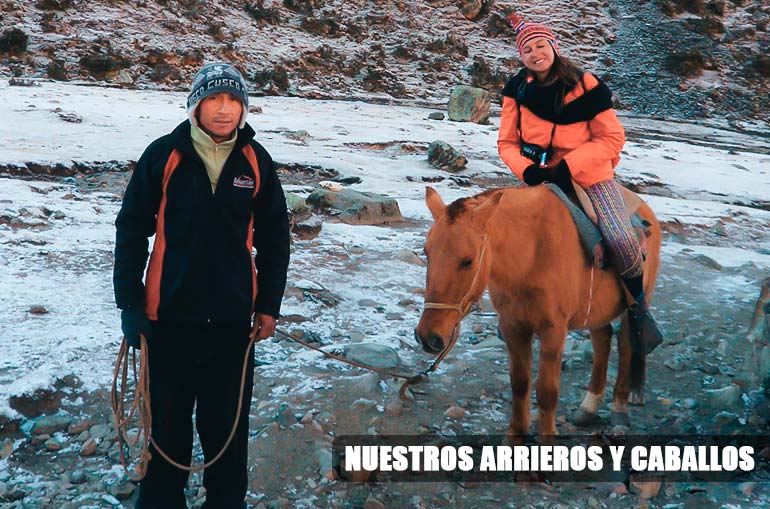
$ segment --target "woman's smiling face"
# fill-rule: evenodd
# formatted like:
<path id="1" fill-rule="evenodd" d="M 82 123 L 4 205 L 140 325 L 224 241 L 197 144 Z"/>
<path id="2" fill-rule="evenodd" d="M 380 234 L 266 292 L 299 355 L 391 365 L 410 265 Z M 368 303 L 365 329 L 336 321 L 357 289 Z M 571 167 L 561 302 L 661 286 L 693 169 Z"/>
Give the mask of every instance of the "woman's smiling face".
<path id="1" fill-rule="evenodd" d="M 554 49 L 545 37 L 538 37 L 527 42 L 522 49 L 522 58 L 525 65 L 528 69 L 540 77 L 547 75 L 553 65 L 555 57 Z"/>

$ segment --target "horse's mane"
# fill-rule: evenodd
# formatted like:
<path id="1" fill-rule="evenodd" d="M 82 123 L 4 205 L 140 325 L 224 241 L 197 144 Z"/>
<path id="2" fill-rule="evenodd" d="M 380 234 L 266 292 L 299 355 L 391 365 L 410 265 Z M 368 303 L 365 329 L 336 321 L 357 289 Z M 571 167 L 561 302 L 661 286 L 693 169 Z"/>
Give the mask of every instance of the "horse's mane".
<path id="1" fill-rule="evenodd" d="M 498 193 L 503 192 L 511 188 L 497 188 L 487 190 L 474 196 L 457 199 L 447 207 L 447 219 L 450 224 L 454 222 L 467 211 L 480 205 L 490 197 Z"/>

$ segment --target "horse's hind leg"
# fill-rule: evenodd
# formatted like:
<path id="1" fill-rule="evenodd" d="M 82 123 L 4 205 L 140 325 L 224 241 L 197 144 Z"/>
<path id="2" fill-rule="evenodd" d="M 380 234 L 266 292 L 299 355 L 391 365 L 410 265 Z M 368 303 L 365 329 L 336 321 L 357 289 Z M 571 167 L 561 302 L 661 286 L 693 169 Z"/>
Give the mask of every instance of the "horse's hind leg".
<path id="1" fill-rule="evenodd" d="M 555 413 L 558 401 L 562 353 L 565 345 L 567 329 L 565 324 L 558 325 L 554 325 L 540 332 L 540 352 L 538 366 L 538 376 L 536 390 L 539 410 L 538 423 L 538 432 L 541 437 L 556 435 L 555 420 Z"/>
<path id="2" fill-rule="evenodd" d="M 608 363 L 610 354 L 613 329 L 610 323 L 604 326 L 590 331 L 591 340 L 593 348 L 593 363 L 589 387 L 579 407 L 572 416 L 573 424 L 580 427 L 590 426 L 600 421 L 597 411 L 603 399 L 606 387 Z"/>
<path id="3" fill-rule="evenodd" d="M 508 435 L 513 445 L 521 445 L 529 430 L 530 412 L 531 375 L 532 363 L 532 342 L 533 334 L 532 330 L 519 323 L 505 324 L 501 322 L 501 330 L 508 349 L 510 379 L 512 391 L 512 413 L 510 421 Z"/>

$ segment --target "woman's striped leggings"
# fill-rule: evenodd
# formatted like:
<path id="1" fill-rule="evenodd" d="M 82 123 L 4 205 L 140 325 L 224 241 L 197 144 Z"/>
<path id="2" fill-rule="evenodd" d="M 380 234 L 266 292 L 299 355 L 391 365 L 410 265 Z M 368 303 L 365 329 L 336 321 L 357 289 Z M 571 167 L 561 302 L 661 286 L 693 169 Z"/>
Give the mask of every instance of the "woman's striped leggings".
<path id="1" fill-rule="evenodd" d="M 634 229 L 628 216 L 619 184 L 612 178 L 598 183 L 584 189 L 593 205 L 598 216 L 599 228 L 612 256 L 617 270 L 622 278 L 633 278 L 642 274 L 642 261 L 640 245 Z"/>

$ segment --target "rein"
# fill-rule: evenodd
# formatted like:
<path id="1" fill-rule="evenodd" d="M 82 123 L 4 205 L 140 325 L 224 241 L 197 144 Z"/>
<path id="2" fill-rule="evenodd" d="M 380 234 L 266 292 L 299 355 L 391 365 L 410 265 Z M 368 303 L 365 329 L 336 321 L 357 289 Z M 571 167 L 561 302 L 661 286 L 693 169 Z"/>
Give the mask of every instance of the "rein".
<path id="1" fill-rule="evenodd" d="M 424 302 L 424 309 L 448 310 L 458 312 L 459 318 L 451 334 L 451 340 L 438 356 L 431 367 L 432 372 L 438 365 L 448 354 L 455 345 L 459 337 L 456 333 L 460 323 L 469 312 L 471 307 L 476 302 L 470 297 L 480 277 L 483 266 L 487 245 L 486 234 L 482 238 L 482 246 L 479 258 L 478 266 L 471 284 L 468 290 L 458 304 L 454 305 L 442 303 L 430 302 Z M 410 382 L 406 382 L 405 386 Z"/>

